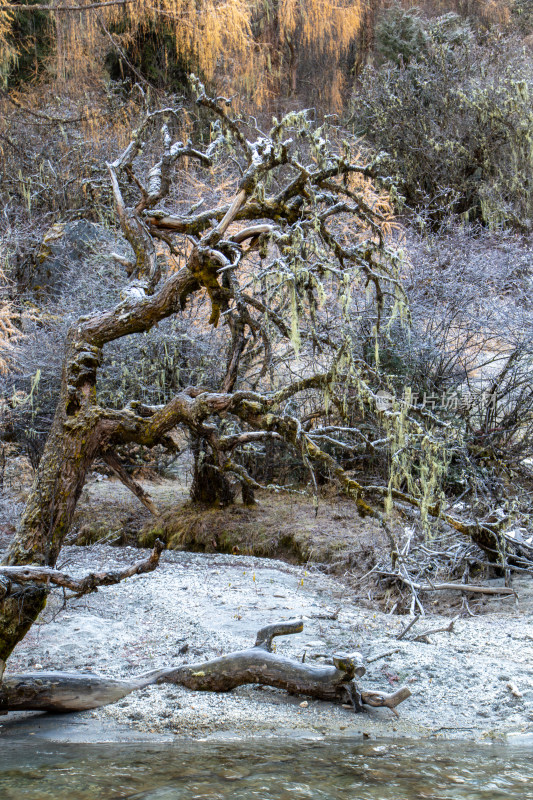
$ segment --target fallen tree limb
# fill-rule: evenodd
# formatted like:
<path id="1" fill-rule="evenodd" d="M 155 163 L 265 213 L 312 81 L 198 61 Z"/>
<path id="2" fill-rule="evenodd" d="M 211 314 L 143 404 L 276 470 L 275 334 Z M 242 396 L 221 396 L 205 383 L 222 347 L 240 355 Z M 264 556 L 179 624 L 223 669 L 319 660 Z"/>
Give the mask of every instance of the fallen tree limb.
<path id="1" fill-rule="evenodd" d="M 428 643 L 429 641 L 427 637 L 432 634 L 440 632 L 452 632 L 454 628 L 455 623 L 459 617 L 455 617 L 449 624 L 443 627 L 440 627 L 429 629 L 407 640 L 410 641 L 420 641 Z M 403 639 L 411 628 L 417 623 L 420 618 L 420 615 L 415 615 L 401 632 L 396 637 L 397 641 Z"/>
<path id="2" fill-rule="evenodd" d="M 91 573 L 82 578 L 75 578 L 58 570 L 52 568 L 37 566 L 0 566 L 0 577 L 14 583 L 48 583 L 71 590 L 78 596 L 96 591 L 99 586 L 115 585 L 132 576 L 146 573 L 155 570 L 159 563 L 160 556 L 164 546 L 160 540 L 156 540 L 153 550 L 147 558 L 124 569 L 112 572 Z M 10 593 L 10 589 L 6 588 L 6 596 Z"/>
<path id="3" fill-rule="evenodd" d="M 404 638 L 404 637 L 413 626 L 417 622 L 421 615 L 420 614 L 416 614 L 404 628 L 396 637 L 397 640 L 400 640 Z"/>
<path id="4" fill-rule="evenodd" d="M 425 631 L 412 638 L 412 641 L 417 641 L 429 643 L 428 636 L 435 633 L 444 632 L 452 632 L 454 629 L 454 625 L 459 617 L 454 617 L 447 626 L 433 628 Z"/>
<path id="5" fill-rule="evenodd" d="M 417 584 L 412 584 L 417 591 L 446 590 L 456 590 L 465 593 L 473 593 L 493 595 L 513 595 L 518 598 L 517 592 L 509 587 L 489 587 L 472 584 L 444 583 L 440 584 L 427 585 Z"/>
<path id="6" fill-rule="evenodd" d="M 372 663 L 382 659 L 387 658 L 392 655 L 401 651 L 401 648 L 395 648 L 395 649 L 387 651 L 376 656 L 371 657 L 366 659 L 366 663 Z"/>
<path id="7" fill-rule="evenodd" d="M 355 681 L 355 677 L 362 677 L 366 672 L 359 653 L 333 655 L 333 665 L 309 665 L 272 652 L 273 637 L 303 631 L 303 620 L 292 620 L 267 626 L 259 631 L 254 647 L 204 662 L 152 671 L 132 680 L 118 680 L 90 674 L 50 673 L 37 672 L 18 675 L 5 675 L 0 685 L 0 712 L 19 710 L 36 710 L 54 712 L 80 711 L 110 704 L 133 692 L 155 684 L 170 683 L 184 686 L 192 690 L 224 692 L 245 684 L 260 684 L 284 689 L 292 694 L 301 694 L 342 704 L 349 703 L 356 712 L 363 710 L 363 704 L 375 707 L 386 707 L 392 710 L 411 694 L 406 686 L 391 695 L 378 692 L 360 692 Z"/>
<path id="8" fill-rule="evenodd" d="M 412 589 L 425 592 L 436 591 L 456 590 L 465 593 L 475 593 L 493 595 L 513 595 L 518 598 L 517 592 L 509 587 L 490 587 L 473 584 L 460 583 L 422 584 L 411 582 L 398 573 L 386 572 L 378 572 L 382 576 L 397 579 Z"/>

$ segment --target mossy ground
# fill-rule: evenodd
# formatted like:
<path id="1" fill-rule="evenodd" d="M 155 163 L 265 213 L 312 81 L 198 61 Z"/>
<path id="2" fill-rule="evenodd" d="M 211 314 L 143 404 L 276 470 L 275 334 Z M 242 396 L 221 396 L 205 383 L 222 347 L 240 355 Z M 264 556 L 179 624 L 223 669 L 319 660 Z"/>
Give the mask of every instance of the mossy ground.
<path id="1" fill-rule="evenodd" d="M 162 539 L 168 548 L 211 553 L 221 552 L 283 559 L 292 563 L 311 563 L 327 565 L 331 572 L 353 570 L 356 574 L 370 570 L 388 543 L 379 526 L 372 521 L 359 516 L 353 503 L 339 495 L 321 498 L 316 515 L 311 498 L 305 495 L 259 492 L 255 506 L 245 506 L 240 503 L 224 508 L 206 507 L 187 501 L 188 488 L 179 482 L 166 480 L 159 483 L 142 483 L 161 513 L 155 518 L 121 484 L 111 479 L 89 484 L 85 489 L 76 513 L 75 526 L 71 540 L 81 545 L 88 545 L 100 540 L 151 547 L 156 538 Z"/>
<path id="2" fill-rule="evenodd" d="M 88 546 L 101 541 L 118 545 L 136 544 L 140 531 L 154 518 L 150 513 L 129 490 L 116 480 L 107 478 L 98 481 L 93 478 L 85 486 L 77 506 L 72 529 L 68 541 L 79 545 Z M 179 501 L 183 501 L 187 495 L 187 489 L 177 482 L 158 480 L 149 482 L 142 481 L 143 486 L 153 499 L 158 508 L 164 509 Z"/>
<path id="3" fill-rule="evenodd" d="M 317 563 L 330 565 L 332 569 L 362 568 L 366 570 L 373 566 L 375 557 L 386 545 L 385 538 L 377 527 L 360 518 L 353 504 L 342 498 L 320 502 L 316 516 L 310 497 L 264 493 L 259 496 L 256 505 L 252 507 L 237 504 L 226 508 L 206 508 L 189 503 L 173 506 L 162 513 L 159 519 L 145 526 L 139 537 L 139 545 L 146 547 L 152 545 L 156 537 L 162 538 L 170 549 L 183 549 L 202 552 L 219 552 L 282 558 L 293 563 Z"/>

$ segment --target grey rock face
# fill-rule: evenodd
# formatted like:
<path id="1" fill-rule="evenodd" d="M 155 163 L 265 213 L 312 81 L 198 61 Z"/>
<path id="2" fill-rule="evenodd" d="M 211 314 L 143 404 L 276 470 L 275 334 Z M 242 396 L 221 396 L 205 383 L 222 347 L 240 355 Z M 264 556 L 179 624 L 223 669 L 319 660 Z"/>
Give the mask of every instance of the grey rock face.
<path id="1" fill-rule="evenodd" d="M 30 279 L 29 289 L 55 298 L 62 292 L 66 276 L 73 270 L 83 270 L 88 260 L 98 256 L 109 257 L 113 251 L 123 254 L 127 254 L 129 247 L 122 237 L 100 224 L 84 220 L 80 220 L 73 222 L 56 224 L 45 234 L 36 265 Z"/>

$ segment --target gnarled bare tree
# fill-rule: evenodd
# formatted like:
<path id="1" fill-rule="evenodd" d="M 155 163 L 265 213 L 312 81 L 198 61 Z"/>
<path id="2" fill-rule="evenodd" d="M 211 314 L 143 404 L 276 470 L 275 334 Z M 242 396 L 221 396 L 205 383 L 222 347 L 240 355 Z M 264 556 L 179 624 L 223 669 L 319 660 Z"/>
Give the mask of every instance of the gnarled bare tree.
<path id="1" fill-rule="evenodd" d="M 249 679 L 339 701 L 394 706 L 408 695 L 404 691 L 392 697 L 359 693 L 353 683 L 357 659 L 343 655 L 324 673 L 275 657 L 268 661 L 255 649 L 211 662 L 143 676 L 128 684 L 59 673 L 2 677 L 8 657 L 42 611 L 51 586 L 61 586 L 79 595 L 156 567 L 162 550 L 159 542 L 149 558 L 122 571 L 74 578 L 54 569 L 91 464 L 100 456 L 149 509 L 155 510 L 150 499 L 122 467 L 115 448 L 128 443 L 174 448 L 173 430 L 181 425 L 202 445 L 194 489 L 200 499 L 230 500 L 226 476 L 234 475 L 249 492 L 259 485 L 238 456 L 240 448 L 277 439 L 298 455 L 316 493 L 315 469 L 328 474 L 353 500 L 358 512 L 378 517 L 390 536 L 392 566 L 403 565 L 392 533 L 369 497 L 407 502 L 440 519 L 498 555 L 502 542 L 499 521 L 464 522 L 451 516 L 438 499 L 439 472 L 448 457 L 446 449 L 456 429 L 426 409 L 378 395 L 378 390 L 390 388 L 379 371 L 378 334 L 384 316 L 394 319 L 407 313 L 400 277 L 403 256 L 395 248 L 388 192 L 377 188 L 376 162 L 365 163 L 354 142 L 328 123 L 317 128 L 308 112 L 292 113 L 264 133 L 252 122 L 235 118 L 228 100 L 208 97 L 197 82 L 198 102 L 202 114 L 213 119 L 208 147 L 172 139 L 182 109 L 168 108 L 146 115 L 125 150 L 108 167 L 118 221 L 134 257 L 115 256 L 127 275 L 121 303 L 114 308 L 79 318 L 66 337 L 60 395 L 53 424 L 18 531 L 0 568 L 0 710 L 19 708 L 85 708 L 108 702 L 151 683 L 170 680 L 203 689 L 224 691 Z M 146 332 L 165 319 L 180 314 L 194 300 L 198 328 L 215 326 L 226 345 L 226 359 L 212 385 L 186 387 L 160 407 L 133 401 L 121 410 L 99 402 L 99 371 L 105 346 L 130 335 Z M 345 453 L 360 454 L 367 451 L 391 454 L 389 485 L 363 486 L 347 471 Z M 180 195 L 184 176 L 193 172 L 201 194 L 193 200 Z M 356 340 L 354 320 L 364 317 L 370 334 L 363 343 Z M 161 153 L 149 161 L 155 145 L 153 128 L 161 123 Z M 360 357 L 362 350 L 375 340 L 375 358 Z M 373 428 L 357 424 L 364 415 L 373 415 Z M 223 164 L 224 181 L 217 183 L 213 172 Z M 204 682 L 192 682 L 191 672 L 208 676 Z"/>
<path id="2" fill-rule="evenodd" d="M 379 514 L 365 501 L 363 489 L 323 446 L 325 441 L 336 443 L 339 426 L 322 425 L 332 407 L 339 421 L 354 396 L 373 399 L 368 365 L 356 361 L 349 323 L 355 300 L 362 297 L 377 326 L 384 308 L 402 307 L 402 292 L 398 274 L 400 260 L 388 239 L 391 229 L 388 195 L 375 187 L 373 163 L 362 163 L 355 141 L 343 140 L 333 126 L 315 127 L 306 112 L 288 115 L 265 133 L 234 116 L 225 98 L 210 99 L 197 83 L 198 105 L 214 119 L 211 144 L 204 148 L 172 139 L 171 131 L 179 110 L 169 108 L 149 114 L 134 132 L 127 148 L 108 166 L 118 221 L 135 255 L 131 262 L 118 255 L 128 277 L 122 302 L 115 308 L 81 317 L 69 331 L 65 345 L 61 390 L 54 421 L 24 513 L 0 573 L 0 667 L 43 609 L 50 586 L 58 583 L 79 593 L 156 566 L 159 553 L 122 574 L 89 576 L 80 583 L 53 570 L 90 467 L 96 457 L 103 457 L 144 503 L 151 504 L 121 468 L 114 449 L 125 443 L 173 446 L 170 434 L 176 426 L 183 426 L 205 444 L 211 471 L 222 476 L 231 472 L 250 488 L 256 483 L 233 455 L 245 443 L 277 438 L 298 453 L 314 481 L 314 466 L 327 470 L 354 500 L 361 514 Z M 193 295 L 205 296 L 206 319 L 197 322 L 227 330 L 227 361 L 221 385 L 186 388 L 161 407 L 133 403 L 120 410 L 101 406 L 97 401 L 98 371 L 106 344 L 152 328 L 161 320 L 180 313 Z M 224 201 L 214 192 L 183 214 L 168 208 L 178 201 L 173 184 L 177 169 L 193 161 L 207 174 L 221 153 L 234 170 L 230 199 Z M 151 126 L 161 122 L 162 152 L 147 168 L 143 151 Z M 233 425 L 224 431 L 218 423 L 222 418 Z"/>

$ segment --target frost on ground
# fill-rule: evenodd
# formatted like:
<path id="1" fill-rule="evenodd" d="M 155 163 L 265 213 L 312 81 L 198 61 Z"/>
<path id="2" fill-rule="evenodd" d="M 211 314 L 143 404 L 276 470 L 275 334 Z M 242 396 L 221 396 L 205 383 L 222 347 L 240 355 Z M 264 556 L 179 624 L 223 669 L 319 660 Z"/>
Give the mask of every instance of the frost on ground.
<path id="1" fill-rule="evenodd" d="M 225 695 L 196 692 L 175 686 L 148 687 L 106 708 L 67 717 L 122 724 L 133 733 L 153 733 L 192 738 L 274 736 L 285 734 L 411 736 L 429 735 L 477 738 L 533 732 L 533 676 L 530 668 L 533 658 L 533 591 L 527 579 L 514 581 L 520 597 L 490 600 L 492 610 L 482 616 L 458 618 L 452 633 L 432 633 L 429 643 L 395 639 L 409 619 L 372 610 L 340 579 L 270 560 L 217 554 L 206 555 L 165 551 L 158 570 L 64 605 L 59 593 L 50 600 L 43 619 L 18 646 L 8 664 L 11 672 L 40 669 L 73 671 L 88 670 L 112 676 L 127 677 L 159 667 L 200 661 L 253 645 L 256 631 L 266 623 L 301 616 L 306 620 L 303 634 L 277 639 L 278 652 L 315 663 L 328 662 L 334 652 L 361 651 L 368 670 L 360 682 L 363 688 L 391 692 L 405 683 L 413 696 L 403 703 L 396 719 L 388 709 L 372 709 L 358 716 L 348 709 L 267 688 L 243 687 Z M 62 553 L 62 568 L 73 574 L 120 566 L 140 559 L 140 550 L 99 545 L 90 548 L 68 547 Z M 415 632 L 445 626 L 453 617 L 429 616 L 418 621 Z M 11 715 L 2 720 L 1 734 L 9 735 Z"/>

